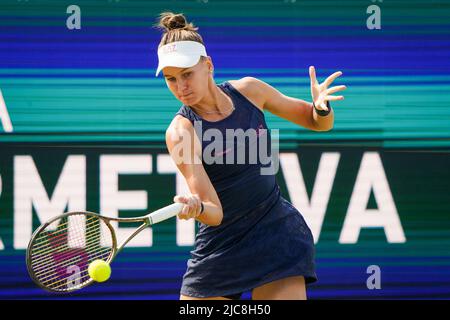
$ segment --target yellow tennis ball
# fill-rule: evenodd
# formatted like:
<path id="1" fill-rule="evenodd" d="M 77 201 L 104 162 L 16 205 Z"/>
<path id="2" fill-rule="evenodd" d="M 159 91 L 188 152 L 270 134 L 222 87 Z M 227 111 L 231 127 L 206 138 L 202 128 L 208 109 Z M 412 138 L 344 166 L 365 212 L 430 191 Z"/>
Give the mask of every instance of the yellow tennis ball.
<path id="1" fill-rule="evenodd" d="M 90 263 L 88 269 L 88 273 L 89 275 L 94 281 L 99 282 L 103 282 L 109 279 L 109 278 L 111 274 L 111 269 L 109 264 L 103 260 L 99 259 L 97 259 Z"/>

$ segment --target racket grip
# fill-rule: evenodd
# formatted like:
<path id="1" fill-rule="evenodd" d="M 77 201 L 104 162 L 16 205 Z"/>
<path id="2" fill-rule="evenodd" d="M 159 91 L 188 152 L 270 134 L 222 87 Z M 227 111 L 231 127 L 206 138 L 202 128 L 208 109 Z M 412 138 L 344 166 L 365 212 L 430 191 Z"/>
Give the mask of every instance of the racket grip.
<path id="1" fill-rule="evenodd" d="M 151 224 L 159 223 L 160 222 L 170 218 L 177 215 L 179 213 L 180 213 L 184 205 L 185 204 L 179 203 L 174 203 L 172 204 L 167 206 L 153 212 L 149 215 L 150 220 Z"/>

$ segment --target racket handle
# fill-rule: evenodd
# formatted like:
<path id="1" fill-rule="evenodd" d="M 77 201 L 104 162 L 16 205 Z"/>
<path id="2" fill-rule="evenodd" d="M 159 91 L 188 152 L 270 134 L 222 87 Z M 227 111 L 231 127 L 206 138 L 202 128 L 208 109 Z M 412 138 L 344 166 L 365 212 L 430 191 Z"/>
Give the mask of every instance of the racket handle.
<path id="1" fill-rule="evenodd" d="M 181 203 L 174 203 L 172 204 L 167 206 L 153 212 L 149 215 L 150 220 L 150 224 L 153 224 L 158 223 L 165 220 L 177 215 L 179 213 L 180 213 L 184 205 Z"/>

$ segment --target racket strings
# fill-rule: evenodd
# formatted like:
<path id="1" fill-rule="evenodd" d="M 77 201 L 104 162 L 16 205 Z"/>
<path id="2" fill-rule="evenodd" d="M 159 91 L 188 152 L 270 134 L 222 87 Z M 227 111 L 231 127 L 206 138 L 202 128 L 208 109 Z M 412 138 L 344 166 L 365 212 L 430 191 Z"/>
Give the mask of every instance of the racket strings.
<path id="1" fill-rule="evenodd" d="M 69 244 L 68 245 L 67 237 L 60 237 L 60 235 L 58 241 L 50 240 L 50 247 L 48 246 L 48 242 L 46 245 L 35 248 L 33 247 L 32 255 L 44 255 L 50 252 L 53 253 L 58 253 L 59 251 L 63 251 Z M 86 239 L 87 237 L 86 243 L 91 242 L 96 240 L 95 235 L 97 234 L 97 230 L 92 226 L 90 224 L 87 230 L 86 235 Z M 52 249 L 54 248 L 60 248 L 56 252 Z M 82 243 L 78 243 L 78 246 L 78 247 L 82 247 Z M 47 235 L 44 237 L 52 237 L 52 235 Z M 77 247 L 77 246 L 71 246 L 75 248 Z"/>
<path id="2" fill-rule="evenodd" d="M 67 265 L 70 265 L 70 261 L 71 262 L 78 257 L 74 256 L 73 255 L 73 251 L 67 251 L 67 249 L 72 249 L 67 246 L 67 245 L 63 245 L 57 252 L 51 252 L 47 254 L 45 258 L 41 258 L 39 262 L 34 265 L 34 269 L 36 274 L 40 274 L 41 270 L 45 269 L 47 263 L 52 260 L 55 254 L 60 255 L 59 257 L 61 260 L 65 260 Z M 93 240 L 88 241 L 85 249 L 89 254 L 92 250 L 90 249 L 94 248 L 95 250 L 96 243 L 93 238 Z M 107 247 L 103 249 L 110 251 L 111 250 Z M 38 259 L 41 257 L 37 257 Z"/>
<path id="3" fill-rule="evenodd" d="M 73 253 L 69 253 L 64 256 L 61 257 L 61 260 L 65 263 L 61 263 L 56 266 L 60 269 L 66 269 L 71 266 L 78 263 L 80 259 L 79 255 L 75 257 Z M 47 276 L 46 278 L 45 274 L 47 271 L 48 267 L 47 265 L 49 261 L 51 261 L 52 257 L 51 256 L 47 258 L 46 257 L 46 261 L 38 266 L 35 267 L 35 275 L 41 277 L 42 277 L 41 282 L 46 282 L 50 279 L 47 278 L 53 279 L 55 277 Z M 95 253 L 96 256 L 103 256 L 105 252 L 106 253 L 108 258 L 110 254 L 110 248 L 102 248 L 104 249 L 97 250 Z M 88 253 L 92 253 L 89 250 Z"/>
<path id="4" fill-rule="evenodd" d="M 52 255 L 57 254 L 61 254 L 61 259 L 69 245 L 68 246 L 67 235 L 61 232 L 58 236 L 59 239 L 56 242 L 53 238 L 53 233 L 46 234 L 45 232 L 41 234 L 40 238 L 52 239 L 53 240 L 47 241 L 46 245 L 41 245 L 37 247 L 33 247 L 32 253 L 31 254 L 33 258 L 39 259 L 41 264 L 45 264 L 47 262 L 46 260 L 52 259 Z M 89 244 L 97 240 L 96 234 L 97 236 L 98 232 L 94 229 L 92 225 L 87 225 L 86 239 L 87 248 L 89 248 Z M 45 259 L 39 257 L 44 255 L 48 257 Z M 65 237 L 61 237 L 61 235 L 65 235 Z M 78 247 L 82 247 L 79 243 Z M 66 252 L 67 255 L 71 252 Z M 50 246 L 48 245 L 50 241 Z M 76 248 L 77 246 L 72 246 Z M 38 265 L 35 266 L 38 267 Z"/>
<path id="5" fill-rule="evenodd" d="M 35 245 L 34 248 L 38 249 L 40 244 L 41 244 L 45 245 L 49 240 L 49 234 L 45 233 L 47 232 L 51 233 L 53 240 L 57 240 L 64 237 L 66 235 L 65 231 L 67 231 L 67 227 L 69 222 L 67 218 L 67 221 L 62 223 L 57 226 L 56 230 L 52 231 L 51 230 L 51 223 L 48 227 L 50 231 L 42 232 L 40 233 L 39 237 L 36 238 L 34 242 Z M 95 216 L 90 216 L 90 217 L 86 219 L 86 224 L 94 223 L 98 223 L 99 218 Z"/>
<path id="6" fill-rule="evenodd" d="M 85 229 L 89 231 L 84 235 L 88 239 L 86 243 L 88 245 L 81 251 L 76 251 L 68 246 L 68 240 L 65 244 L 61 244 L 61 240 L 57 243 L 51 243 L 51 250 L 47 252 L 47 258 L 40 270 L 37 276 L 43 278 L 40 280 L 46 284 L 51 280 L 57 280 L 61 275 L 61 271 L 68 270 L 69 267 L 76 266 L 80 269 L 80 272 L 84 271 L 79 267 L 80 263 L 86 265 L 87 254 L 92 255 L 93 253 L 98 257 L 104 258 L 105 254 L 104 255 L 105 248 L 100 249 L 103 251 L 98 251 L 98 241 L 96 246 L 95 240 L 99 238 L 99 232 L 97 232 L 96 238 L 93 238 L 92 233 L 88 230 L 92 230 L 92 225 Z M 72 247 L 82 248 L 83 241 L 79 241 L 79 237 L 72 237 L 71 242 Z M 57 268 L 55 275 L 55 270 L 49 275 L 44 275 L 48 273 L 49 265 L 54 264 L 55 257 L 60 262 L 53 266 Z M 78 222 L 76 227 L 70 229 L 73 234 L 74 229 L 80 230 L 80 225 Z M 57 282 L 65 281 L 65 277 L 64 277 Z M 109 253 L 110 249 L 106 248 L 106 253 Z M 57 251 L 53 250 L 54 248 L 58 248 Z M 74 238 L 78 239 L 78 241 L 74 241 Z M 92 243 L 92 245 L 88 244 Z"/>
<path id="7" fill-rule="evenodd" d="M 50 286 L 48 285 L 51 284 L 53 290 L 64 287 L 68 287 L 67 280 L 69 280 L 65 278 L 61 279 L 57 276 L 53 275 L 49 275 L 47 278 L 43 278 L 41 283 L 46 286 Z M 82 279 L 86 278 L 86 280 L 89 280 L 89 275 L 87 271 L 85 272 L 80 272 L 79 277 L 76 281 L 80 284 L 82 284 L 86 281 L 82 280 Z M 95 259 L 99 259 L 106 260 L 110 256 L 110 252 L 106 252 L 102 255 L 100 255 Z"/>
<path id="8" fill-rule="evenodd" d="M 51 224 L 37 235 L 36 235 L 31 248 L 30 263 L 31 269 L 36 280 L 43 286 L 55 291 L 70 291 L 81 286 L 90 281 L 88 273 L 88 267 L 91 262 L 97 259 L 101 259 L 107 261 L 113 253 L 113 235 L 104 220 L 97 216 L 80 213 L 73 214 L 60 220 L 58 225 Z"/>

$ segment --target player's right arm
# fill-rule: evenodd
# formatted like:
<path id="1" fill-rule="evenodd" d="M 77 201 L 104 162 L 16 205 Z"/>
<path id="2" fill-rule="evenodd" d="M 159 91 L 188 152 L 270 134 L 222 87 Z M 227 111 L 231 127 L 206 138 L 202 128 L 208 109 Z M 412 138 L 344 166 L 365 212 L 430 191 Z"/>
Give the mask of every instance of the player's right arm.
<path id="1" fill-rule="evenodd" d="M 177 114 L 166 131 L 166 145 L 173 160 L 184 177 L 190 190 L 191 194 L 187 195 L 178 195 L 174 197 L 174 201 L 185 204 L 181 213 L 178 215 L 180 219 L 188 219 L 193 218 L 205 224 L 213 226 L 218 226 L 222 222 L 223 216 L 223 212 L 221 204 L 217 194 L 205 170 L 201 161 L 201 143 L 195 133 L 192 123 L 187 119 Z M 200 215 L 201 205 L 201 201 L 204 206 L 204 211 Z"/>

